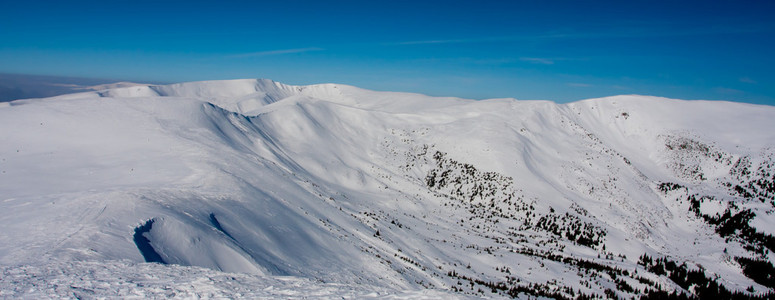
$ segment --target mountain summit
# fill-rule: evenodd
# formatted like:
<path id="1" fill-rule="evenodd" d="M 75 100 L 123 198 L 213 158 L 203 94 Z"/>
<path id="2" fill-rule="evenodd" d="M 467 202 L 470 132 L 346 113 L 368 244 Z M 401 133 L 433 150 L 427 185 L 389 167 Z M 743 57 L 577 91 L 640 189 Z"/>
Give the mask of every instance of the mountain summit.
<path id="1" fill-rule="evenodd" d="M 177 296 L 275 297 L 349 295 L 355 297 L 390 294 L 400 297 L 512 297 L 543 296 L 564 299 L 583 297 L 661 298 L 669 295 L 708 298 L 772 296 L 775 285 L 775 107 L 715 101 L 687 101 L 634 95 L 585 100 L 567 104 L 509 99 L 473 100 L 365 90 L 338 84 L 291 86 L 269 80 L 231 80 L 123 87 L 47 98 L 0 103 L 0 225 L 0 295 L 13 297 L 60 296 L 171 296 L 163 286 L 177 289 Z M 152 284 L 126 285 L 147 271 L 158 277 Z M 196 288 L 180 291 L 180 281 Z M 203 293 L 202 278 L 211 278 Z M 263 282 L 262 290 L 249 290 Z"/>

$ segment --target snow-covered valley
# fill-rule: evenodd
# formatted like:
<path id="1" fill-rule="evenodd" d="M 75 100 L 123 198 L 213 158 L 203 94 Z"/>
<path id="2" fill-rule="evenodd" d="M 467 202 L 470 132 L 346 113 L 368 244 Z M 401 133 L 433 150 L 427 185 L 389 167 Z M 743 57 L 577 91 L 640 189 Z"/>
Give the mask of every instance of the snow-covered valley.
<path id="1" fill-rule="evenodd" d="M 613 298 L 662 297 L 672 293 L 704 298 L 732 296 L 773 297 L 775 281 L 775 107 L 715 101 L 686 101 L 643 96 L 619 96 L 564 104 L 510 99 L 470 100 L 367 90 L 336 84 L 292 86 L 266 80 L 235 80 L 185 83 L 161 86 L 143 85 L 0 104 L 0 271 L 0 297 L 192 297 L 447 298 L 492 297 Z"/>

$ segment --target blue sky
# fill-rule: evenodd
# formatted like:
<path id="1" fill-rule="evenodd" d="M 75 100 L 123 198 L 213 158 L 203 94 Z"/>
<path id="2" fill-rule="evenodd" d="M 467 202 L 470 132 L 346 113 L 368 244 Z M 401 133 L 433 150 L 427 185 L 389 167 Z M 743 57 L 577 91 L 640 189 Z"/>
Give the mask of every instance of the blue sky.
<path id="1" fill-rule="evenodd" d="M 0 11 L 0 72 L 45 75 L 89 77 L 154 82 L 168 82 L 244 78 L 267 78 L 290 84 L 340 83 L 378 90 L 418 92 L 431 95 L 473 98 L 514 97 L 520 99 L 547 99 L 561 102 L 620 94 L 644 94 L 686 99 L 716 99 L 775 105 L 775 1 L 345 1 L 41 1 L 3 1 Z"/>

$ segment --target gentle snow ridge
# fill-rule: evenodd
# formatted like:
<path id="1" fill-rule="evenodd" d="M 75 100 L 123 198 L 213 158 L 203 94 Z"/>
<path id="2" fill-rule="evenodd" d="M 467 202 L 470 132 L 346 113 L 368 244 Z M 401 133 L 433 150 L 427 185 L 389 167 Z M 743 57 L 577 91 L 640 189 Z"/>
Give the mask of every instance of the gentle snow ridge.
<path id="1" fill-rule="evenodd" d="M 173 295 L 184 297 L 361 297 L 540 296 L 571 299 L 580 294 L 632 297 L 651 291 L 701 293 L 643 263 L 640 257 L 665 258 L 701 272 L 731 290 L 760 296 L 774 288 L 746 270 L 749 258 L 771 264 L 775 258 L 766 241 L 774 232 L 775 191 L 771 191 L 775 174 L 775 107 L 711 101 L 686 101 L 643 96 L 618 96 L 564 104 L 509 99 L 471 100 L 366 90 L 339 84 L 294 86 L 263 79 L 249 79 L 121 87 L 49 98 L 14 101 L 0 109 L 0 164 L 0 265 L 3 271 L 0 287 L 3 297 L 164 297 Z M 158 283 L 146 282 L 143 276 L 158 276 Z"/>

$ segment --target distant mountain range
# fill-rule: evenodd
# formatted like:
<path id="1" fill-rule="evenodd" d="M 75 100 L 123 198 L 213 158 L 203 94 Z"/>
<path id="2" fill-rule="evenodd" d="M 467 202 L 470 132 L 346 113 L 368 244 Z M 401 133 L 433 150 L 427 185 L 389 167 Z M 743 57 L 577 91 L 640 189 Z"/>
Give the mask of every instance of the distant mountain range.
<path id="1" fill-rule="evenodd" d="M 100 86 L 76 94 L 0 103 L 0 175 L 0 272 L 0 295 L 11 297 L 124 297 L 132 295 L 202 297 L 349 297 L 444 298 L 540 296 L 561 299 L 608 298 L 772 298 L 775 285 L 775 107 L 716 101 L 688 101 L 633 95 L 584 100 L 567 104 L 509 99 L 471 100 L 366 90 L 339 84 L 292 86 L 268 80 L 251 79 L 158 85 Z"/>
<path id="2" fill-rule="evenodd" d="M 0 102 L 4 102 L 21 99 L 50 97 L 60 95 L 87 91 L 128 86 L 134 84 L 126 82 L 117 82 L 116 80 L 72 77 L 31 75 L 0 73 Z"/>

